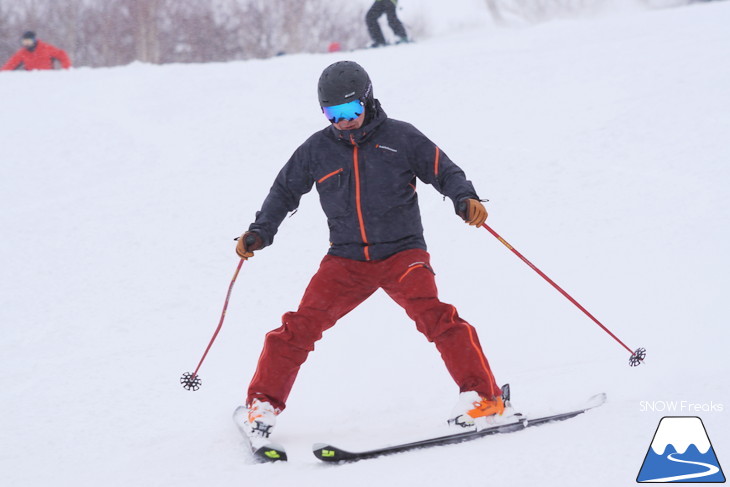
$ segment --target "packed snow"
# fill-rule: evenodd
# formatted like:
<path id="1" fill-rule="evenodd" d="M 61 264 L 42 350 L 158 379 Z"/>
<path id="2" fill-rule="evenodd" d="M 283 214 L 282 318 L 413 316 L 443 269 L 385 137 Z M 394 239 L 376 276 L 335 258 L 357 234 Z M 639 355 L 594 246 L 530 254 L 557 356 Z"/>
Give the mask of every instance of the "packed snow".
<path id="1" fill-rule="evenodd" d="M 728 323 L 730 213 L 726 195 L 730 172 L 730 2 L 585 20 L 558 21 L 531 28 L 469 30 L 394 48 L 325 55 L 302 55 L 224 64 L 127 67 L 0 74 L 0 257 L 2 392 L 0 403 L 0 478 L 3 485 L 214 486 L 244 485 L 611 486 L 633 483 L 662 415 L 701 415 L 721 464 L 730 462 Z M 379 99 L 391 117 L 412 122 L 462 166 L 487 204 L 493 229 L 576 298 L 632 348 L 647 347 L 647 364 L 630 369 L 627 352 L 484 230 L 467 227 L 430 186 L 418 187 L 427 239 L 443 300 L 453 304 L 477 329 L 498 381 L 511 383 L 514 406 L 527 414 L 560 411 L 602 391 L 608 393 L 608 403 L 576 419 L 458 445 L 424 450 L 341 466 L 322 465 L 311 455 L 311 444 L 325 441 L 346 448 L 377 446 L 439 432 L 458 394 L 437 353 L 396 304 L 380 291 L 327 333 L 303 368 L 273 437 L 288 448 L 289 463 L 253 465 L 230 415 L 242 401 L 266 332 L 278 326 L 281 314 L 294 308 L 328 246 L 326 223 L 314 193 L 305 196 L 298 212 L 284 222 L 274 244 L 242 266 L 223 329 L 201 370 L 202 389 L 189 393 L 178 384 L 181 373 L 194 369 L 215 328 L 236 263 L 233 239 L 249 226 L 280 167 L 303 140 L 326 123 L 317 105 L 316 82 L 323 67 L 345 57 L 368 68 Z M 724 404 L 723 411 L 642 411 L 642 401 L 688 401 L 695 404 Z"/>

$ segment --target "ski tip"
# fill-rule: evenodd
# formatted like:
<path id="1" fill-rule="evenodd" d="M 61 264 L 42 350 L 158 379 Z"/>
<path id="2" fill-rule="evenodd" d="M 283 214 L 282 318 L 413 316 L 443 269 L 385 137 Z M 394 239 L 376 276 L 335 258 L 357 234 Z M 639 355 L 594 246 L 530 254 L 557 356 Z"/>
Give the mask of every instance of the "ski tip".
<path id="1" fill-rule="evenodd" d="M 594 408 L 600 406 L 606 402 L 607 400 L 607 394 L 604 392 L 597 394 L 589 398 L 588 403 L 587 409 Z"/>
<path id="2" fill-rule="evenodd" d="M 243 406 L 238 406 L 233 412 L 232 417 L 233 421 L 242 432 L 243 433 L 244 424 L 245 424 L 248 413 L 247 407 Z"/>

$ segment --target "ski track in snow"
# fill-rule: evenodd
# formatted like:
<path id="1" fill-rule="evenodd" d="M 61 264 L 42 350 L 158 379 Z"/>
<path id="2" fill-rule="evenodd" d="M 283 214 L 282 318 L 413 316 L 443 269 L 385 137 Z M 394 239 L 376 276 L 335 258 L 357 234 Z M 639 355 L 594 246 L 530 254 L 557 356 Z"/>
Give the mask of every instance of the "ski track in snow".
<path id="1" fill-rule="evenodd" d="M 285 485 L 558 486 L 604 487 L 633 484 L 662 412 L 640 412 L 640 400 L 730 404 L 730 367 L 727 357 L 730 275 L 730 206 L 726 203 L 730 170 L 730 1 L 585 20 L 562 20 L 527 28 L 466 30 L 405 46 L 346 54 L 298 55 L 246 62 L 72 70 L 66 72 L 0 73 L 0 327 L 3 386 L 0 406 L 0 483 L 15 486 L 196 486 Z M 326 124 L 317 105 L 316 83 L 323 67 L 346 56 L 366 66 L 374 81 L 374 91 L 391 117 L 413 123 L 462 166 L 487 204 L 491 226 L 632 348 L 647 347 L 647 364 L 630 369 L 625 351 L 485 231 L 466 227 L 431 186 L 418 185 L 426 237 L 442 297 L 476 328 L 499 383 L 510 382 L 514 406 L 525 414 L 558 412 L 599 391 L 608 392 L 607 404 L 578 418 L 506 435 L 328 469 L 312 456 L 311 445 L 322 440 L 361 450 L 440 432 L 458 394 L 434 347 L 423 338 L 400 308 L 379 291 L 327 332 L 303 368 L 271 440 L 286 446 L 289 464 L 253 465 L 229 415 L 242 402 L 266 333 L 279 325 L 282 313 L 294 309 L 327 248 L 327 225 L 314 191 L 304 196 L 298 213 L 283 223 L 273 246 L 257 253 L 239 274 L 221 333 L 201 369 L 202 389 L 188 393 L 179 384 L 180 373 L 193 370 L 213 333 L 237 259 L 233 239 L 252 221 L 276 174 L 298 145 Z M 701 415 L 721 461 L 730 451 L 729 413 L 684 411 Z"/>

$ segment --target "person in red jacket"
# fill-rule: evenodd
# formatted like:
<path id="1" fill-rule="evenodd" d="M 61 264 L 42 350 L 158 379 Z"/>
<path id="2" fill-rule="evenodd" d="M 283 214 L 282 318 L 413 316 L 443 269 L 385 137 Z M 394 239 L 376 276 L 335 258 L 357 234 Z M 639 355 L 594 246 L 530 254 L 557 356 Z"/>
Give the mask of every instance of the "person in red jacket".
<path id="1" fill-rule="evenodd" d="M 22 35 L 22 48 L 5 63 L 0 70 L 15 70 L 21 68 L 28 70 L 50 70 L 54 69 L 54 61 L 58 61 L 63 69 L 67 69 L 71 67 L 71 62 L 66 52 L 50 44 L 37 40 L 35 32 L 29 31 Z"/>

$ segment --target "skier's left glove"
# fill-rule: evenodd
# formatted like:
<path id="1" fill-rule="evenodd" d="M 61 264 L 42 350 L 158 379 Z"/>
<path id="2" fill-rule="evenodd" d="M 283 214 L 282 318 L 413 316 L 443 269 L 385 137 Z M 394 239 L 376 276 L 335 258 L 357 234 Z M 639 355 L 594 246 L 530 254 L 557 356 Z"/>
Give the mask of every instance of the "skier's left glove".
<path id="1" fill-rule="evenodd" d="M 263 248 L 264 244 L 262 238 L 258 233 L 249 231 L 244 233 L 241 237 L 238 238 L 236 248 L 236 252 L 239 257 L 243 259 L 247 259 L 254 256 L 254 251 Z"/>
<path id="2" fill-rule="evenodd" d="M 483 205 L 478 199 L 465 199 L 459 205 L 459 209 L 458 214 L 470 225 L 481 227 L 485 222 L 488 216 L 488 212 Z"/>

